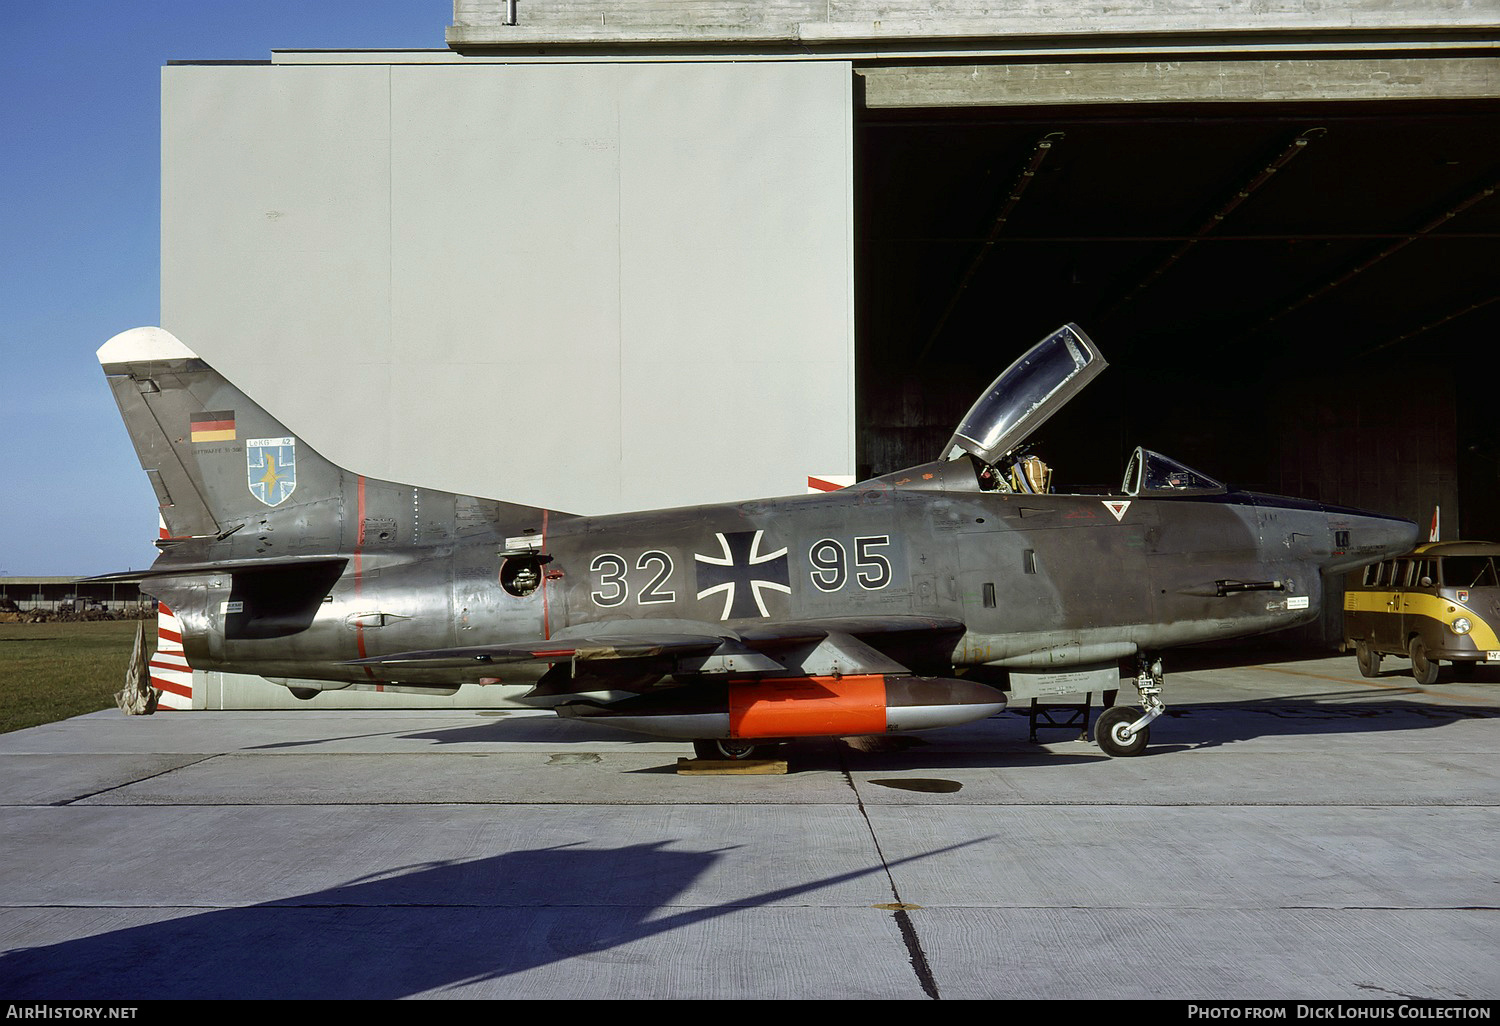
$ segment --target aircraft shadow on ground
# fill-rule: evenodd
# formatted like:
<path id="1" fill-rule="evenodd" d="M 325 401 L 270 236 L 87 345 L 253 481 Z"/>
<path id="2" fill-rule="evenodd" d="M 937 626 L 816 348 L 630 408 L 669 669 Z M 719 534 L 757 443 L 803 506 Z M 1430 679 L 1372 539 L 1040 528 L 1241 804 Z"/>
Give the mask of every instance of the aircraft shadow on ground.
<path id="1" fill-rule="evenodd" d="M 1204 748 L 1262 737 L 1374 733 L 1438 728 L 1473 719 L 1496 719 L 1500 713 L 1494 706 L 1433 705 L 1403 702 L 1370 702 L 1366 691 L 1312 696 L 1329 700 L 1343 697 L 1366 700 L 1338 704 L 1303 700 L 1269 699 L 1218 705 L 1199 705 L 1170 711 L 1153 726 L 1153 746 L 1179 744 Z"/>
<path id="2" fill-rule="evenodd" d="M 648 956 L 617 951 L 632 943 L 748 909 L 764 907 L 991 839 L 980 838 L 929 852 L 709 906 L 687 906 L 681 896 L 728 850 L 684 851 L 665 841 L 610 848 L 554 847 L 510 852 L 485 858 L 402 867 L 320 891 L 244 907 L 216 909 L 47 945 L 0 952 L 0 992 L 9 1000 L 255 999 L 389 999 L 431 994 L 506 977 L 577 958 L 630 964 L 623 972 L 650 974 Z M 504 984 L 482 989 L 488 996 L 507 996 Z M 554 981 L 542 993 L 562 994 Z M 683 910 L 659 914 L 670 905 Z"/>
<path id="3" fill-rule="evenodd" d="M 1201 748 L 1262 738 L 1310 735 L 1381 733 L 1439 728 L 1467 720 L 1500 718 L 1500 710 L 1493 706 L 1434 705 L 1399 701 L 1371 701 L 1370 693 L 1363 689 L 1286 697 L 1169 707 L 1166 713 L 1152 724 L 1150 746 L 1138 758 L 1147 758 L 1194 748 Z M 985 723 L 1004 724 L 1009 713 Z M 1067 739 L 1063 737 L 1042 737 L 1043 742 Z"/>
<path id="4" fill-rule="evenodd" d="M 1500 710 L 1493 706 L 1430 705 L 1399 701 L 1373 702 L 1367 690 L 1353 690 L 1304 696 L 1172 707 L 1152 725 L 1152 745 L 1138 758 L 1265 737 L 1368 733 L 1438 728 L 1465 720 L 1500 718 Z M 1091 742 L 1077 754 L 1057 750 L 1056 742 L 1076 740 L 1080 728 L 1042 731 L 1036 744 L 1029 742 L 1026 721 L 1016 712 L 1007 712 L 976 724 L 916 735 L 898 735 L 854 741 L 812 739 L 792 743 L 786 750 L 791 769 L 893 769 L 1030 766 L 1045 767 L 1104 760 Z M 582 745 L 601 741 L 628 742 L 639 735 L 576 724 L 579 733 L 558 730 L 553 720 L 494 720 L 481 726 L 442 728 L 402 736 L 444 744 L 535 743 Z M 663 756 L 663 773 L 673 769 L 674 758 Z M 690 746 L 684 740 L 682 756 L 690 756 Z M 1100 709 L 1091 710 L 1090 729 Z"/>
<path id="5" fill-rule="evenodd" d="M 1152 725 L 1151 745 L 1134 759 L 1148 759 L 1267 737 L 1371 733 L 1440 728 L 1466 719 L 1500 719 L 1500 711 L 1490 707 L 1423 706 L 1397 703 L 1335 706 L 1269 700 L 1171 710 Z M 961 744 L 935 738 L 905 736 L 877 739 L 888 743 L 865 751 L 809 746 L 788 761 L 793 770 L 840 768 L 860 772 L 910 770 L 936 771 L 987 768 L 1052 769 L 1093 762 L 1102 774 L 1109 772 L 1111 762 L 1092 742 L 1080 743 L 1077 755 L 1061 749 L 1057 742 L 1077 740 L 1076 730 L 1043 735 L 1035 745 L 1027 740 L 1027 727 L 1008 713 L 985 722 L 982 729 L 971 728 Z"/>

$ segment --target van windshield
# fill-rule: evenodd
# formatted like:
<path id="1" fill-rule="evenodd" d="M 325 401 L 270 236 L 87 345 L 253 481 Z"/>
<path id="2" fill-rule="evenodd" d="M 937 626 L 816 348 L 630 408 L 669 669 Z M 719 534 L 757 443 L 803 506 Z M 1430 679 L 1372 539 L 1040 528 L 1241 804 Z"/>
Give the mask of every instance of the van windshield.
<path id="1" fill-rule="evenodd" d="M 1486 556 L 1448 556 L 1442 562 L 1444 584 L 1451 587 L 1468 588 L 1497 587 L 1496 571 L 1492 559 Z"/>

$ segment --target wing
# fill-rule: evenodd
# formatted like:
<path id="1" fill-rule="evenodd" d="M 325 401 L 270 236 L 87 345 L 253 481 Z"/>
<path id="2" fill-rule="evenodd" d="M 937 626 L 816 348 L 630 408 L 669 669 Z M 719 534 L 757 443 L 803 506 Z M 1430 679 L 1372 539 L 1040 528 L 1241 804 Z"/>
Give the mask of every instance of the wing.
<path id="1" fill-rule="evenodd" d="M 398 681 L 402 670 L 452 669 L 476 679 L 492 675 L 499 664 L 550 663 L 551 668 L 527 697 L 609 691 L 643 691 L 668 681 L 675 685 L 728 677 L 801 676 L 908 673 L 950 664 L 954 645 L 964 631 L 963 623 L 945 618 L 910 616 L 880 616 L 800 621 L 759 625 L 738 631 L 705 622 L 678 620 L 613 620 L 574 625 L 545 640 L 398 653 L 351 661 L 351 665 L 378 667 Z"/>

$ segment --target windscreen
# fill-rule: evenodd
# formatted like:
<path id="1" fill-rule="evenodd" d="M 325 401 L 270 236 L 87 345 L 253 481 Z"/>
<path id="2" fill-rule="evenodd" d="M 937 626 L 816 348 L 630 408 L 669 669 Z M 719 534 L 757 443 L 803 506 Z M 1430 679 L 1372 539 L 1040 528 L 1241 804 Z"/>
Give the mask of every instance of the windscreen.
<path id="1" fill-rule="evenodd" d="M 1495 568 L 1489 556 L 1449 556 L 1443 559 L 1442 570 L 1444 584 L 1451 587 L 1470 588 L 1497 587 Z"/>
<path id="2" fill-rule="evenodd" d="M 1225 486 L 1214 478 L 1155 452 L 1138 447 L 1134 452 L 1127 466 L 1121 489 L 1123 493 L 1131 495 L 1167 494 L 1186 492 L 1197 493 L 1225 491 Z"/>

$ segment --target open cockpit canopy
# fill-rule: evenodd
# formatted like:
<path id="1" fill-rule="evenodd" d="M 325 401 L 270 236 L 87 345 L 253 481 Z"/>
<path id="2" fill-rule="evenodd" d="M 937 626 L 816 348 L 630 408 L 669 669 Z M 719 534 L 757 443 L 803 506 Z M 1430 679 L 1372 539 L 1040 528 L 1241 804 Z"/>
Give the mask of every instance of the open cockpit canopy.
<path id="1" fill-rule="evenodd" d="M 948 460 L 967 452 L 985 464 L 999 464 L 1108 365 L 1087 335 L 1074 324 L 1068 324 L 1053 333 L 1018 359 L 996 379 L 962 419 L 945 450 Z"/>

